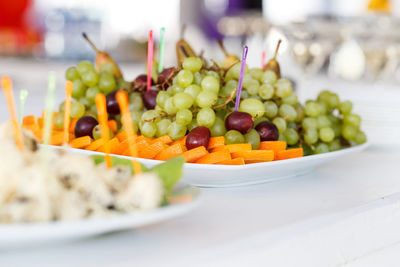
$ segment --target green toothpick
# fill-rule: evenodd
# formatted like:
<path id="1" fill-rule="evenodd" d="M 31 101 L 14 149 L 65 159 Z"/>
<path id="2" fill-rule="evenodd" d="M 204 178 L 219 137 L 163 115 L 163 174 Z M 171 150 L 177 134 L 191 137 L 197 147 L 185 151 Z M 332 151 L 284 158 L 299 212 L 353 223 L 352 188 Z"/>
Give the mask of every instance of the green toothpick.
<path id="1" fill-rule="evenodd" d="M 53 114 L 53 109 L 55 105 L 55 95 L 54 95 L 56 84 L 56 76 L 55 72 L 50 72 L 48 76 L 48 89 L 46 97 L 45 110 L 45 117 L 43 133 L 43 142 L 46 146 L 50 144 L 52 120 Z"/>
<path id="2" fill-rule="evenodd" d="M 24 113 L 24 105 L 25 105 L 28 94 L 28 91 L 24 89 L 20 91 L 20 95 L 19 96 L 20 100 L 19 113 L 19 122 L 22 126 L 23 117 Z"/>
<path id="3" fill-rule="evenodd" d="M 158 73 L 161 73 L 163 70 L 163 57 L 165 41 L 164 34 L 165 36 L 165 27 L 162 27 L 161 30 L 160 42 L 159 47 L 159 56 L 158 69 Z"/>

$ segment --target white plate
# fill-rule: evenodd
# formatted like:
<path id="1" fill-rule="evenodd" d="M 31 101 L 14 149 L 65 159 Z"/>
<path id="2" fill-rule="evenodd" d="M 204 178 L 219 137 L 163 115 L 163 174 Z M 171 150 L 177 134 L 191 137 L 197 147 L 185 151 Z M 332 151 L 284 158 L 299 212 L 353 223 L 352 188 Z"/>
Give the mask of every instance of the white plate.
<path id="1" fill-rule="evenodd" d="M 332 152 L 322 154 L 307 156 L 301 158 L 289 159 L 285 160 L 236 166 L 203 164 L 184 163 L 184 173 L 183 182 L 194 185 L 204 187 L 226 187 L 248 185 L 269 182 L 276 180 L 297 176 L 313 171 L 319 166 L 323 164 L 354 153 L 364 150 L 368 145 L 368 143 L 356 146 Z M 97 154 L 104 155 L 104 153 L 90 151 L 78 149 L 66 148 L 69 151 L 82 154 L 91 155 Z M 149 167 L 159 164 L 162 161 L 137 158 L 138 161 Z M 112 155 L 120 158 L 133 159 L 133 158 L 124 156 Z M 61 147 L 51 146 L 55 148 L 64 149 Z"/>
<path id="2" fill-rule="evenodd" d="M 65 241 L 93 236 L 123 230 L 131 229 L 159 222 L 181 215 L 189 211 L 198 204 L 199 188 L 192 186 L 180 184 L 174 190 L 173 195 L 181 195 L 179 194 L 191 195 L 192 201 L 186 203 L 172 204 L 153 210 L 133 213 L 102 218 L 86 219 L 78 221 L 43 223 L 17 224 L 0 224 L 0 249 L 9 248 L 21 247 L 56 242 Z"/>

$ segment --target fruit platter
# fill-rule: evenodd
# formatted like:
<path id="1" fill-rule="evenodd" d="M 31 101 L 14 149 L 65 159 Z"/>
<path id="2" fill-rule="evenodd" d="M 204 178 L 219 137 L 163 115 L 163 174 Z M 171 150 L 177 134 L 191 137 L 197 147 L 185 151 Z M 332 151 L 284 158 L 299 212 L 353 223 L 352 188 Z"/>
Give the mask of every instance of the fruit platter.
<path id="1" fill-rule="evenodd" d="M 160 43 L 158 61 L 154 57 L 153 31 L 149 31 L 147 72 L 139 75 L 132 81 L 126 81 L 118 65 L 107 52 L 99 50 L 86 34 L 82 35 L 97 53 L 95 63 L 83 61 L 65 71 L 65 100 L 59 106 L 58 110 L 46 108 L 41 115 L 27 115 L 20 121 L 23 128 L 30 131 L 45 146 L 81 154 L 104 156 L 107 164 L 111 165 L 111 156 L 132 160 L 134 169 L 138 169 L 141 163 L 149 167 L 177 157 L 184 158 L 184 182 L 204 186 L 227 186 L 259 183 L 304 174 L 327 162 L 347 154 L 363 150 L 367 144 L 366 134 L 361 130 L 361 117 L 352 112 L 353 105 L 351 101 L 342 99 L 335 93 L 323 89 L 315 98 L 302 103 L 293 89 L 291 81 L 284 76 L 277 58 L 281 41 L 277 43 L 275 55 L 259 68 L 246 65 L 248 47 L 244 45 L 241 57 L 229 53 L 220 41 L 219 45 L 226 58 L 222 63 L 195 53 L 183 36 L 176 44 L 177 66 L 163 67 L 163 43 Z M 44 135 L 46 120 L 52 133 Z"/>

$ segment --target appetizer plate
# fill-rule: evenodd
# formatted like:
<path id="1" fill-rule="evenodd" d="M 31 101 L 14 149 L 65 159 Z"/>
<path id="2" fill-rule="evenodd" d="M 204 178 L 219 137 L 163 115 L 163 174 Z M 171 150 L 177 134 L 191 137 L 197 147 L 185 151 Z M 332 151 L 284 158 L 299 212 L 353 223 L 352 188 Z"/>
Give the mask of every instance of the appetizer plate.
<path id="1" fill-rule="evenodd" d="M 121 215 L 117 215 L 101 218 L 86 219 L 78 221 L 64 221 L 48 223 L 6 224 L 0 224 L 0 249 L 15 248 L 55 242 L 67 241 L 77 239 L 118 231 L 132 229 L 147 225 L 156 223 L 179 216 L 189 211 L 198 204 L 199 188 L 189 185 L 179 184 L 174 190 L 172 196 L 184 196 L 185 202 L 165 206 L 149 211 L 143 211 Z"/>
<path id="2" fill-rule="evenodd" d="M 202 187 L 225 187 L 240 186 L 263 183 L 303 175 L 314 170 L 319 166 L 345 156 L 364 150 L 370 144 L 367 143 L 351 147 L 332 152 L 285 160 L 251 164 L 238 166 L 202 164 L 184 163 L 184 176 L 182 181 L 186 183 Z M 104 153 L 90 151 L 79 149 L 51 146 L 57 149 L 66 149 L 72 152 L 88 155 L 92 155 L 97 154 L 104 155 Z M 140 162 L 148 167 L 152 167 L 162 162 L 157 160 L 135 158 Z M 134 158 L 124 156 L 112 155 L 121 158 L 132 159 Z"/>

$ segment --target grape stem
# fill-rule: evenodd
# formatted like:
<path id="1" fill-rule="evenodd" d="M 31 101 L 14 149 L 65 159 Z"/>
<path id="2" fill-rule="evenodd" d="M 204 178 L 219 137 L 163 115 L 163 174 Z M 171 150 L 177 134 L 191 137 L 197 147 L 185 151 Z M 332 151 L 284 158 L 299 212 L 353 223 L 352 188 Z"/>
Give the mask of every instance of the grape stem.
<path id="1" fill-rule="evenodd" d="M 159 115 L 153 118 L 145 120 L 142 121 L 145 122 L 153 122 L 158 119 L 161 118 L 170 116 L 174 116 L 177 114 L 175 113 L 171 113 L 171 114 L 164 112 Z"/>
<path id="2" fill-rule="evenodd" d="M 235 88 L 228 97 L 228 99 L 223 103 L 219 105 L 213 106 L 214 109 L 218 109 L 227 105 L 231 102 L 234 103 L 233 98 L 236 94 L 236 88 Z"/>

